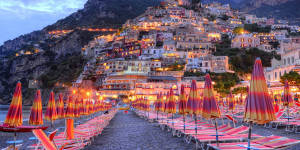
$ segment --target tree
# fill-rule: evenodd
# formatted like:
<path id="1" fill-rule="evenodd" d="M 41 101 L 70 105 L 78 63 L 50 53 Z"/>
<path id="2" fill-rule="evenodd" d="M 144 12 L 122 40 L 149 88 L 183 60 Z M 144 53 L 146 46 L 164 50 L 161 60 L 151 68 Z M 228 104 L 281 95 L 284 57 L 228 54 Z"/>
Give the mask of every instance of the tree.
<path id="1" fill-rule="evenodd" d="M 226 95 L 230 93 L 230 89 L 240 82 L 240 80 L 238 76 L 236 74 L 232 73 L 210 73 L 212 80 L 213 81 L 215 82 L 214 89 L 219 93 L 223 95 Z"/>
<path id="2" fill-rule="evenodd" d="M 300 76 L 298 72 L 292 71 L 287 74 L 283 74 L 285 75 L 281 76 L 281 79 L 280 81 L 283 85 L 286 79 L 290 85 L 300 87 Z"/>
<path id="3" fill-rule="evenodd" d="M 258 32 L 261 33 L 259 32 L 266 33 L 270 33 L 271 29 L 271 26 L 267 26 L 265 27 L 259 26 L 259 25 L 255 23 L 256 24 L 246 24 L 244 25 L 244 29 L 250 32 Z"/>
<path id="4" fill-rule="evenodd" d="M 238 88 L 234 88 L 232 91 L 233 94 L 244 93 L 242 94 L 247 93 L 247 87 L 236 87 Z"/>
<path id="5" fill-rule="evenodd" d="M 277 41 L 272 41 L 268 43 L 273 47 L 271 48 L 277 49 L 279 47 L 280 43 Z"/>
<path id="6" fill-rule="evenodd" d="M 236 27 L 235 29 L 234 27 L 233 33 L 236 34 L 243 34 L 245 32 L 244 28 L 240 27 Z"/>

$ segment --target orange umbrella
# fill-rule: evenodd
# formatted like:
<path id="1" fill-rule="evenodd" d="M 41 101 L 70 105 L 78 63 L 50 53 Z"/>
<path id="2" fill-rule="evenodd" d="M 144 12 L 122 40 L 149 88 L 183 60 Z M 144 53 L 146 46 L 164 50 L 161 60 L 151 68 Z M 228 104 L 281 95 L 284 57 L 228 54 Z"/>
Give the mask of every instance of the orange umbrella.
<path id="1" fill-rule="evenodd" d="M 82 97 L 80 100 L 79 111 L 80 109 L 80 115 L 84 115 L 84 103 Z"/>
<path id="2" fill-rule="evenodd" d="M 53 123 L 53 121 L 57 119 L 57 112 L 56 108 L 57 109 L 55 105 L 54 93 L 53 90 L 50 94 L 50 95 L 47 107 L 45 114 L 45 119 L 49 121 L 51 121 L 51 126 Z"/>
<path id="3" fill-rule="evenodd" d="M 163 110 L 166 114 L 168 105 L 169 94 L 170 94 L 168 90 L 165 101 L 164 102 L 164 108 Z"/>
<path id="4" fill-rule="evenodd" d="M 74 117 L 80 117 L 80 100 L 76 98 L 75 102 L 74 111 Z"/>
<path id="5" fill-rule="evenodd" d="M 73 118 L 75 116 L 74 111 L 74 102 L 71 96 L 70 95 L 68 99 L 67 106 L 65 116 L 67 118 Z"/>
<path id="6" fill-rule="evenodd" d="M 9 108 L 8 111 L 6 118 L 4 122 L 4 125 L 8 126 L 15 127 L 21 126 L 23 122 L 22 117 L 22 99 L 21 84 L 22 83 L 18 82 L 14 92 L 14 94 Z"/>
<path id="7" fill-rule="evenodd" d="M 252 123 L 263 124 L 276 120 L 275 114 L 272 102 L 272 100 L 268 92 L 267 86 L 263 70 L 262 63 L 260 58 L 257 58 L 255 62 L 252 74 L 250 83 L 250 87 L 246 101 L 244 117 L 244 121 L 249 122 L 250 122 L 249 134 L 248 139 L 248 148 L 250 148 L 251 130 Z"/>
<path id="8" fill-rule="evenodd" d="M 192 113 L 195 117 L 195 131 L 197 135 L 197 114 L 198 116 L 201 112 L 201 108 L 199 104 L 200 104 L 200 97 L 197 91 L 196 81 L 194 79 L 191 84 L 191 86 L 189 96 L 187 103 L 187 113 L 192 115 Z"/>
<path id="9" fill-rule="evenodd" d="M 42 125 L 43 123 L 42 112 L 43 114 L 42 109 L 42 103 L 40 90 L 37 90 L 33 104 L 31 108 L 31 114 L 30 112 L 29 123 L 31 125 Z"/>
<path id="10" fill-rule="evenodd" d="M 59 97 L 57 104 L 57 115 L 59 119 L 61 119 L 65 117 L 64 107 L 63 96 L 60 92 Z"/>
<path id="11" fill-rule="evenodd" d="M 287 108 L 288 120 L 288 124 L 289 122 L 289 118 L 290 120 L 289 113 L 289 107 L 293 106 L 293 101 L 292 97 L 290 93 L 290 90 L 289 85 L 287 80 L 285 80 L 284 91 L 283 99 L 282 100 L 283 106 L 286 106 Z"/>
<path id="12" fill-rule="evenodd" d="M 184 133 L 185 131 L 185 118 L 187 103 L 187 99 L 184 89 L 185 91 L 185 88 L 183 84 L 182 83 L 181 88 L 179 98 L 178 108 L 179 114 L 183 115 L 184 127 Z"/>

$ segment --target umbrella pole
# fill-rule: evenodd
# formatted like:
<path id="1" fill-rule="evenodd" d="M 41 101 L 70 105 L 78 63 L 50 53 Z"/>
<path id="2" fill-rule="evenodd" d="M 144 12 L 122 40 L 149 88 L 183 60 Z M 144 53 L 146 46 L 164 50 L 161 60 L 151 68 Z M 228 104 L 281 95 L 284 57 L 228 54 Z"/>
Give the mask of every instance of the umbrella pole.
<path id="1" fill-rule="evenodd" d="M 287 109 L 288 119 L 288 124 L 289 126 L 289 121 L 290 117 L 289 116 L 289 105 L 287 105 Z"/>
<path id="2" fill-rule="evenodd" d="M 14 146 L 13 144 L 14 150 L 16 149 L 16 142 L 17 134 L 18 133 L 14 132 Z"/>
<path id="3" fill-rule="evenodd" d="M 158 110 L 157 112 L 157 121 L 158 119 Z"/>
<path id="4" fill-rule="evenodd" d="M 216 138 L 217 146 L 219 146 L 219 141 L 218 138 L 219 140 L 218 135 L 218 131 L 217 127 L 218 129 L 217 120 L 215 118 L 215 122 L 216 134 Z"/>
<path id="5" fill-rule="evenodd" d="M 251 132 L 252 128 L 252 120 L 249 124 L 249 128 L 248 137 L 248 145 L 247 150 L 248 150 L 252 149 L 250 147 L 251 138 L 251 134 L 252 130 Z"/>
<path id="6" fill-rule="evenodd" d="M 195 132 L 197 136 L 197 116 L 195 114 Z"/>
<path id="7" fill-rule="evenodd" d="M 183 115 L 184 127 L 184 134 L 185 132 L 185 115 Z"/>
<path id="8" fill-rule="evenodd" d="M 173 114 L 172 112 L 172 126 L 174 127 Z"/>

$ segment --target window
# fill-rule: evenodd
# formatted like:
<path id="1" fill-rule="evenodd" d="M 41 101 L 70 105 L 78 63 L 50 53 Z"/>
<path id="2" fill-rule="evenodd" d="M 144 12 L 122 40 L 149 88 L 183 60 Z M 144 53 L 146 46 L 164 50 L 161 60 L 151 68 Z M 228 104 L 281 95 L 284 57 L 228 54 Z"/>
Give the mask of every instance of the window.
<path id="1" fill-rule="evenodd" d="M 288 58 L 287 61 L 288 64 L 290 64 L 290 58 Z"/>
<path id="2" fill-rule="evenodd" d="M 294 64 L 294 57 L 290 58 L 292 59 L 292 64 Z"/>
<path id="3" fill-rule="evenodd" d="M 284 65 L 286 65 L 286 59 L 284 59 Z"/>
<path id="4" fill-rule="evenodd" d="M 277 79 L 277 72 L 275 72 L 275 79 Z"/>

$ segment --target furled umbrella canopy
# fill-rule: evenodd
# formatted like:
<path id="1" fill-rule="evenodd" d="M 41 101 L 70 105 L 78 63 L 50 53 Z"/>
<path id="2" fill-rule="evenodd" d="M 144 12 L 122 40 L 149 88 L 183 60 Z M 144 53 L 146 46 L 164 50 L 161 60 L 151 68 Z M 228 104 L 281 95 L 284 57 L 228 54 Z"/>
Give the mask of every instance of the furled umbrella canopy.
<path id="1" fill-rule="evenodd" d="M 201 113 L 201 108 L 199 107 L 200 105 L 199 106 L 200 101 L 200 97 L 197 90 L 196 82 L 194 79 L 191 84 L 191 87 L 188 100 L 187 103 L 187 113 L 189 114 L 193 114 L 197 115 Z"/>
<path id="2" fill-rule="evenodd" d="M 67 118 L 73 118 L 75 116 L 74 111 L 74 101 L 70 95 L 68 99 L 67 106 L 65 116 Z"/>
<path id="3" fill-rule="evenodd" d="M 63 96 L 60 92 L 59 97 L 57 104 L 57 113 L 58 119 L 61 119 L 65 117 L 64 107 Z"/>
<path id="4" fill-rule="evenodd" d="M 249 122 L 260 124 L 263 124 L 276 120 L 276 119 L 272 102 L 272 100 L 268 92 L 267 86 L 263 70 L 261 59 L 257 58 L 255 62 L 251 78 L 249 92 L 246 100 L 244 117 L 244 121 Z"/>
<path id="5" fill-rule="evenodd" d="M 168 101 L 169 97 L 170 94 L 168 90 L 165 101 L 164 102 L 164 109 L 163 110 L 166 114 L 168 105 L 169 99 Z"/>
<path id="6" fill-rule="evenodd" d="M 284 90 L 284 94 L 282 100 L 283 106 L 288 106 L 289 107 L 293 106 L 293 101 L 290 91 L 289 85 L 287 80 L 285 81 Z"/>
<path id="7" fill-rule="evenodd" d="M 205 78 L 205 82 L 203 94 L 203 104 L 201 113 L 203 117 L 203 118 L 208 119 L 212 119 L 219 118 L 220 116 L 220 112 L 217 101 L 216 100 L 214 96 L 213 91 L 212 82 L 210 77 L 209 74 L 206 74 Z"/>
<path id="8" fill-rule="evenodd" d="M 45 114 L 45 119 L 49 121 L 53 121 L 57 119 L 57 109 L 55 103 L 54 94 L 53 90 L 50 94 L 49 100 L 48 103 Z"/>
<path id="9" fill-rule="evenodd" d="M 231 91 L 230 94 L 228 96 L 228 109 L 232 111 L 235 109 L 235 102 Z"/>
<path id="10" fill-rule="evenodd" d="M 74 117 L 80 117 L 80 101 L 77 97 L 75 100 L 74 111 Z"/>
<path id="11" fill-rule="evenodd" d="M 32 125 L 42 125 L 43 123 L 43 118 L 42 105 L 41 94 L 40 90 L 37 90 L 36 93 L 35 98 L 33 104 L 31 108 L 31 111 L 29 119 L 29 124 Z"/>
<path id="12" fill-rule="evenodd" d="M 182 83 L 179 97 L 178 110 L 179 114 L 184 115 L 185 115 L 186 111 L 187 103 L 187 98 L 185 92 L 185 88 L 183 84 Z"/>
<path id="13" fill-rule="evenodd" d="M 15 127 L 21 126 L 23 122 L 22 113 L 22 97 L 21 84 L 22 83 L 18 82 L 15 89 L 11 103 L 9 108 L 8 111 L 6 118 L 4 122 L 4 125 L 8 126 Z"/>
<path id="14" fill-rule="evenodd" d="M 167 106 L 167 113 L 170 113 L 175 114 L 176 112 L 176 104 L 173 90 L 171 87 L 169 94 L 169 96 Z"/>

